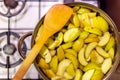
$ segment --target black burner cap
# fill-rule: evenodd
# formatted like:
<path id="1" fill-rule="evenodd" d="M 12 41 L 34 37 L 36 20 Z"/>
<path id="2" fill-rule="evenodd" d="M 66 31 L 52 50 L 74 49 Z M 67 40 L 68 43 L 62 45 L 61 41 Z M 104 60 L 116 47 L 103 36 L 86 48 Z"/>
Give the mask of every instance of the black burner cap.
<path id="1" fill-rule="evenodd" d="M 6 44 L 3 48 L 4 53 L 8 55 L 13 55 L 15 53 L 16 49 L 15 45 L 13 44 Z"/>
<path id="2" fill-rule="evenodd" d="M 17 7 L 18 6 L 18 2 L 14 0 L 4 0 L 4 3 L 6 7 L 9 7 L 13 9 Z"/>

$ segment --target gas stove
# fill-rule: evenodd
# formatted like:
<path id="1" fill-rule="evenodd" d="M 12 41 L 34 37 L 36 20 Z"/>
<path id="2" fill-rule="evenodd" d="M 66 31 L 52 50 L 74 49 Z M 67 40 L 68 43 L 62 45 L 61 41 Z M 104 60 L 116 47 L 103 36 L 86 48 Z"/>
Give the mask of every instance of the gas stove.
<path id="1" fill-rule="evenodd" d="M 15 74 L 20 66 L 23 60 L 23 59 L 19 53 L 17 45 L 18 45 L 18 42 L 19 38 L 28 32 L 33 31 L 37 23 L 47 11 L 51 6 L 57 3 L 77 2 L 84 2 L 92 4 L 96 6 L 98 6 L 98 1 L 96 0 L 0 0 L 0 80 L 8 80 L 12 79 Z M 24 77 L 24 79 L 29 80 L 33 79 L 34 80 L 39 80 L 41 79 L 36 69 L 33 64 L 32 65 Z M 22 45 L 22 47 L 24 55 L 28 55 L 27 54 L 31 48 L 30 45 L 31 41 L 31 36 L 26 38 Z"/>

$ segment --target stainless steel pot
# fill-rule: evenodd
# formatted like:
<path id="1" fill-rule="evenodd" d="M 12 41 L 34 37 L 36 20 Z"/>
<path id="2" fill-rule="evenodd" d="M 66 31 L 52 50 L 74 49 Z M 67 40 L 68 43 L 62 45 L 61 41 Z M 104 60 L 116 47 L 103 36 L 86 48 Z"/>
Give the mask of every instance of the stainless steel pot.
<path id="1" fill-rule="evenodd" d="M 116 51 L 114 62 L 112 67 L 109 71 L 104 77 L 104 80 L 108 80 L 112 74 L 113 73 L 114 73 L 119 63 L 120 51 L 120 40 L 118 39 L 120 39 L 118 34 L 118 30 L 112 19 L 103 11 L 100 9 L 92 5 L 84 3 L 78 2 L 74 3 L 68 3 L 64 5 L 70 6 L 73 7 L 71 6 L 76 6 L 76 5 L 84 7 L 92 10 L 96 12 L 100 15 L 105 18 L 105 19 L 109 24 L 111 28 L 113 31 L 114 37 L 115 35 L 116 43 L 116 48 L 115 46 L 116 50 L 115 53 Z M 30 32 L 26 34 L 22 37 L 21 38 L 19 41 L 18 45 L 18 49 L 20 54 L 22 57 L 23 58 L 25 58 L 25 55 L 22 54 L 22 51 L 21 46 L 23 42 L 24 39 L 29 36 L 32 35 L 31 47 L 34 45 L 36 36 L 37 36 L 38 31 L 40 27 L 40 26 L 42 23 L 44 19 L 44 16 L 38 23 L 36 27 L 37 28 L 35 28 L 33 33 L 31 32 Z M 39 69 L 37 62 L 37 57 L 36 60 L 35 59 L 34 64 L 39 73 L 44 80 L 49 80 L 49 79 L 44 73 L 41 69 L 40 67 Z"/>

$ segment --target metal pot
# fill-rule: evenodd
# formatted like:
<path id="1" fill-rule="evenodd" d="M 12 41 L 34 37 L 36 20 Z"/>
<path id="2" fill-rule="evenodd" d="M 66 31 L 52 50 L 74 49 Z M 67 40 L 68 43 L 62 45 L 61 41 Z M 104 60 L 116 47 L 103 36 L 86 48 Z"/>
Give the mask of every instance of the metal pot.
<path id="1" fill-rule="evenodd" d="M 104 18 L 108 23 L 113 31 L 114 37 L 115 35 L 116 43 L 116 48 L 115 46 L 116 50 L 115 53 L 116 51 L 114 62 L 112 67 L 109 71 L 104 77 L 104 80 L 108 80 L 112 74 L 116 69 L 119 63 L 120 49 L 119 50 L 120 44 L 118 32 L 118 30 L 112 19 L 103 11 L 100 9 L 92 5 L 84 3 L 78 2 L 74 3 L 68 3 L 64 5 L 71 6 L 75 6 L 76 5 L 84 7 L 92 10 L 98 13 L 103 17 L 104 17 Z M 22 54 L 21 44 L 22 45 L 24 39 L 29 36 L 32 35 L 31 47 L 34 45 L 36 36 L 37 36 L 37 33 L 40 27 L 40 26 L 42 23 L 44 19 L 44 16 L 38 23 L 36 27 L 37 28 L 35 28 L 33 33 L 31 32 L 30 32 L 26 34 L 22 37 L 20 39 L 18 45 L 18 50 L 23 59 L 26 57 L 24 56 L 26 55 Z M 37 62 L 37 57 L 35 61 L 34 59 L 34 64 L 40 75 L 44 80 L 50 80 L 43 72 L 41 69 L 40 67 L 39 69 Z"/>

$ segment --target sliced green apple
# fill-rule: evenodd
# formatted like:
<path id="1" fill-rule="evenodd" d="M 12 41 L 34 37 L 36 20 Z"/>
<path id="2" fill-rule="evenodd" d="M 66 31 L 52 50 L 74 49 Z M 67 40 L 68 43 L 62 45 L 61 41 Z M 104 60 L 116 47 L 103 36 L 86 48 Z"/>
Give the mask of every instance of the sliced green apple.
<path id="1" fill-rule="evenodd" d="M 50 78 L 52 78 L 56 76 L 56 74 L 50 69 L 45 69 L 43 70 L 46 75 Z"/>
<path id="2" fill-rule="evenodd" d="M 64 36 L 62 32 L 59 32 L 57 38 L 55 39 L 59 41 L 59 43 L 55 46 L 58 46 L 62 43 L 63 39 Z"/>
<path id="3" fill-rule="evenodd" d="M 91 62 L 98 64 L 101 64 L 104 60 L 104 58 L 103 57 L 99 55 L 97 51 L 93 50 L 90 55 L 91 58 Z"/>
<path id="4" fill-rule="evenodd" d="M 73 76 L 72 76 L 66 72 L 64 72 L 64 77 L 66 80 L 73 79 Z"/>
<path id="5" fill-rule="evenodd" d="M 101 47 L 96 47 L 96 51 L 102 56 L 105 58 L 106 58 L 110 57 L 108 53 Z"/>
<path id="6" fill-rule="evenodd" d="M 68 29 L 75 28 L 76 26 L 74 24 L 70 23 L 68 26 Z"/>
<path id="7" fill-rule="evenodd" d="M 91 80 L 92 77 L 95 71 L 95 69 L 91 69 L 89 70 L 83 74 L 82 79 L 83 80 Z"/>
<path id="8" fill-rule="evenodd" d="M 78 11 L 80 7 L 81 6 L 74 6 L 73 9 L 74 12 Z"/>
<path id="9" fill-rule="evenodd" d="M 40 67 L 43 69 L 49 69 L 49 65 L 47 64 L 43 58 L 40 58 L 38 65 Z"/>
<path id="10" fill-rule="evenodd" d="M 102 35 L 102 33 L 98 28 L 90 26 L 86 26 L 85 28 L 84 26 L 84 30 L 90 32 L 88 33 L 92 33 L 100 36 Z"/>
<path id="11" fill-rule="evenodd" d="M 63 76 L 59 76 L 55 75 L 57 76 L 51 78 L 51 80 L 60 80 L 64 77 Z"/>
<path id="12" fill-rule="evenodd" d="M 63 49 L 63 50 L 71 48 L 73 44 L 73 42 L 69 42 L 61 45 Z"/>
<path id="13" fill-rule="evenodd" d="M 52 57 L 47 47 L 45 46 L 43 46 L 39 54 L 44 58 L 45 58 L 45 62 L 48 63 L 50 62 Z"/>
<path id="14" fill-rule="evenodd" d="M 80 32 L 79 28 L 72 28 L 68 30 L 64 33 L 64 42 L 71 42 L 75 40 L 80 34 Z M 73 35 L 73 33 L 74 33 L 74 34 Z"/>
<path id="15" fill-rule="evenodd" d="M 66 72 L 73 78 L 75 75 L 75 70 L 73 64 L 72 63 L 67 67 Z"/>
<path id="16" fill-rule="evenodd" d="M 78 55 L 78 59 L 81 65 L 86 66 L 88 63 L 85 58 L 84 56 L 85 54 L 85 47 L 82 47 L 84 48 L 80 48 L 82 49 L 80 50 Z"/>
<path id="17" fill-rule="evenodd" d="M 93 26 L 98 28 L 99 29 L 104 32 L 108 31 L 109 26 L 108 25 L 108 24 L 104 18 L 100 16 L 96 16 L 98 17 L 94 17 L 92 20 L 93 24 Z"/>
<path id="18" fill-rule="evenodd" d="M 50 63 L 50 67 L 53 72 L 56 73 L 58 69 L 58 57 L 56 56 L 54 56 L 51 61 Z"/>
<path id="19" fill-rule="evenodd" d="M 113 36 L 111 36 L 109 41 L 106 45 L 105 49 L 107 52 L 110 48 L 114 47 L 115 43 L 115 40 Z"/>
<path id="20" fill-rule="evenodd" d="M 112 66 L 112 62 L 111 58 L 106 58 L 103 63 L 101 67 L 103 73 L 105 74 L 109 71 Z"/>
<path id="21" fill-rule="evenodd" d="M 92 50 L 96 47 L 98 43 L 96 42 L 91 42 L 93 43 L 89 43 L 86 48 L 85 53 L 85 58 L 88 59 Z"/>
<path id="22" fill-rule="evenodd" d="M 80 33 L 80 38 L 84 39 L 88 37 L 89 33 L 90 32 L 84 31 Z"/>
<path id="23" fill-rule="evenodd" d="M 89 13 L 91 11 L 89 9 L 82 7 L 78 10 L 77 14 L 78 13 L 81 14 L 85 13 Z"/>
<path id="24" fill-rule="evenodd" d="M 97 37 L 89 37 L 84 40 L 85 43 L 98 42 L 99 40 L 99 38 Z"/>
<path id="25" fill-rule="evenodd" d="M 84 40 L 80 38 L 81 39 L 76 40 L 73 44 L 72 48 L 77 52 L 79 52 L 81 48 L 82 48 L 84 44 Z"/>
<path id="26" fill-rule="evenodd" d="M 46 54 L 45 57 L 45 62 L 48 63 L 51 61 L 52 57 L 50 53 L 50 52 Z"/>
<path id="27" fill-rule="evenodd" d="M 82 78 L 83 72 L 79 69 L 76 70 L 76 76 L 75 74 L 74 80 L 81 80 Z"/>
<path id="28" fill-rule="evenodd" d="M 80 25 L 80 22 L 77 14 L 74 14 L 73 19 L 73 24 L 77 27 L 81 26 Z"/>
<path id="29" fill-rule="evenodd" d="M 110 38 L 110 33 L 109 32 L 105 32 L 101 38 L 98 44 L 100 46 L 104 46 L 109 42 Z"/>
<path id="30" fill-rule="evenodd" d="M 68 53 L 65 53 L 65 57 L 71 61 L 75 69 L 77 69 L 79 64 L 78 65 L 78 61 L 76 57 Z"/>
<path id="31" fill-rule="evenodd" d="M 55 41 L 51 42 L 51 44 L 49 44 L 48 48 L 50 49 L 54 49 L 60 45 L 62 43 L 63 39 L 63 33 L 61 32 L 59 32 L 57 38 L 56 37 Z"/>
<path id="32" fill-rule="evenodd" d="M 59 62 L 60 61 L 64 59 L 65 57 L 63 49 L 60 45 L 57 49 L 57 54 Z"/>
<path id="33" fill-rule="evenodd" d="M 84 73 L 85 72 L 92 69 L 98 70 L 101 69 L 96 63 L 90 63 L 86 65 L 83 69 Z"/>
<path id="34" fill-rule="evenodd" d="M 89 34 L 88 38 L 89 37 L 99 37 L 95 34 Z"/>
<path id="35" fill-rule="evenodd" d="M 65 59 L 61 61 L 58 66 L 58 70 L 56 74 L 59 76 L 65 75 L 64 74 L 64 73 L 67 67 L 70 65 L 71 61 L 69 59 Z"/>
<path id="36" fill-rule="evenodd" d="M 75 50 L 71 49 L 66 49 L 65 52 L 73 55 L 76 57 L 77 57 L 77 52 Z"/>
<path id="37" fill-rule="evenodd" d="M 113 47 L 109 49 L 108 53 L 113 61 L 114 58 L 115 52 L 115 51 Z"/>
<path id="38" fill-rule="evenodd" d="M 104 76 L 103 72 L 100 70 L 95 70 L 95 71 L 91 79 L 92 80 L 102 80 Z"/>

